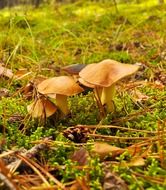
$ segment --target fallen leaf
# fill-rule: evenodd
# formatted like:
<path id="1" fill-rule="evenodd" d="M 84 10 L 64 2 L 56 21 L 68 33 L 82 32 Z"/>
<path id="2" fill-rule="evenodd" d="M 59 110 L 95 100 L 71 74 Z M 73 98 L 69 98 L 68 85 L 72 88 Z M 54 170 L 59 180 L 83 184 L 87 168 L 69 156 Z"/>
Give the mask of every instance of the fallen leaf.
<path id="1" fill-rule="evenodd" d="M 71 160 L 74 161 L 78 162 L 80 166 L 81 165 L 82 166 L 87 165 L 88 161 L 89 154 L 87 150 L 84 148 L 80 148 L 79 150 L 75 151 L 73 155 L 71 156 Z"/>
<path id="2" fill-rule="evenodd" d="M 135 90 L 132 92 L 133 98 L 136 102 L 140 102 L 145 101 L 149 99 L 149 96 L 148 96 L 144 94 L 138 90 Z"/>
<path id="3" fill-rule="evenodd" d="M 137 156 L 141 154 L 141 147 L 134 145 L 132 145 L 126 148 L 127 151 L 128 149 L 128 151 L 132 156 L 136 156 L 137 154 Z"/>
<path id="4" fill-rule="evenodd" d="M 9 95 L 9 90 L 5 88 L 0 88 L 0 100 L 2 96 L 3 97 L 8 97 Z"/>
<path id="5" fill-rule="evenodd" d="M 20 69 L 17 71 L 16 72 L 14 76 L 14 79 L 19 80 L 20 80 L 31 74 L 33 72 L 30 72 L 26 69 Z"/>
<path id="6" fill-rule="evenodd" d="M 154 86 L 158 89 L 164 90 L 165 86 L 160 80 L 156 80 L 155 82 L 154 80 Z"/>
<path id="7" fill-rule="evenodd" d="M 127 163 L 126 162 L 127 166 L 131 167 L 132 166 L 141 166 L 145 165 L 145 160 L 141 157 L 134 157 L 130 160 L 131 161 Z"/>
<path id="8" fill-rule="evenodd" d="M 0 76 L 4 76 L 8 78 L 13 78 L 14 74 L 13 74 L 12 70 L 6 68 L 2 66 L 0 66 Z"/>
<path id="9" fill-rule="evenodd" d="M 115 173 L 112 172 L 109 165 L 107 163 L 103 163 L 104 178 L 103 181 L 103 190 L 129 190 L 128 186 L 127 185 L 124 180 L 119 177 L 121 176 L 119 176 Z"/>
<path id="10" fill-rule="evenodd" d="M 32 98 L 34 87 L 32 83 L 28 83 L 27 85 L 23 87 L 21 91 L 23 94 L 27 99 Z"/>
<path id="11" fill-rule="evenodd" d="M 38 75 L 40 76 L 36 76 L 33 80 L 32 82 L 36 85 L 37 85 L 43 81 L 47 79 L 48 78 L 42 75 Z"/>
<path id="12" fill-rule="evenodd" d="M 112 173 L 109 171 L 107 171 L 104 177 L 104 179 L 103 190 L 127 190 L 129 189 L 127 185 L 124 181 L 125 180 L 123 180 L 118 176 L 114 173 Z"/>
<path id="13" fill-rule="evenodd" d="M 92 153 L 97 154 L 99 155 L 102 160 L 103 158 L 110 155 L 111 157 L 115 157 L 121 154 L 126 150 L 118 147 L 112 146 L 106 143 L 99 142 L 95 142 L 94 144 L 94 148 L 92 149 Z"/>
<path id="14" fill-rule="evenodd" d="M 38 99 L 34 102 L 27 106 L 27 109 L 30 115 L 31 113 L 32 117 L 37 118 L 42 118 L 49 117 L 55 113 L 57 109 L 57 108 L 54 103 L 53 103 L 49 100 L 43 97 L 42 97 Z"/>

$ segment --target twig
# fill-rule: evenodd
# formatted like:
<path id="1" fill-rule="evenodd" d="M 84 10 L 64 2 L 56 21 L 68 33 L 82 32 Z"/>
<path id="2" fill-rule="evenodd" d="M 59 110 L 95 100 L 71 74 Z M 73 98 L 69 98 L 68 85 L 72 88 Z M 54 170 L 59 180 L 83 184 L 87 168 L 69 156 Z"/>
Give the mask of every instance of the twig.
<path id="1" fill-rule="evenodd" d="M 54 186 L 56 185 L 49 187 L 40 187 L 42 186 L 34 187 L 30 188 L 30 190 L 58 190 L 58 186 Z"/>
<path id="2" fill-rule="evenodd" d="M 146 133 L 155 134 L 158 132 L 145 130 L 140 130 L 136 129 L 123 127 L 112 125 L 78 125 L 74 127 L 87 128 L 93 129 L 94 128 L 98 129 L 107 128 L 116 128 L 117 129 L 130 131 L 141 132 Z"/>
<path id="3" fill-rule="evenodd" d="M 0 182 L 1 182 L 5 183 L 5 187 L 6 186 L 11 190 L 18 190 L 13 184 L 7 177 L 8 176 L 3 175 L 5 174 L 0 173 Z M 2 186 L 1 185 L 1 187 L 2 187 Z"/>
<path id="4" fill-rule="evenodd" d="M 4 187 L 7 187 L 11 190 L 18 190 L 18 189 L 15 184 L 12 180 L 12 175 L 11 175 L 9 170 L 7 168 L 2 160 L 0 160 L 0 183 L 4 183 L 5 184 L 0 185 L 0 189 Z"/>
<path id="5" fill-rule="evenodd" d="M 154 182 L 152 183 L 156 183 L 162 185 L 163 185 L 163 184 L 165 180 L 165 176 L 158 176 L 160 177 L 155 176 L 155 177 L 143 175 L 143 174 L 132 171 L 131 171 L 133 174 L 139 177 L 141 177 L 148 180 L 149 181 Z"/>
<path id="6" fill-rule="evenodd" d="M 88 136 L 95 137 L 95 138 L 99 138 L 111 140 L 143 140 L 152 139 L 152 137 L 126 137 L 112 136 L 103 135 L 97 134 L 88 134 Z"/>

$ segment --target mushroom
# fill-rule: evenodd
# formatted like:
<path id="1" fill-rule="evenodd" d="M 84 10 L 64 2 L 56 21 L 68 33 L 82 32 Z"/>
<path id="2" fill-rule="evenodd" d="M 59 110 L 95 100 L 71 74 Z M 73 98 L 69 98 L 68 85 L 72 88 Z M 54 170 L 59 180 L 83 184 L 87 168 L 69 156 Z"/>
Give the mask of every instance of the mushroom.
<path id="1" fill-rule="evenodd" d="M 46 95 L 52 98 L 56 98 L 56 103 L 60 110 L 66 115 L 69 113 L 69 110 L 67 102 L 67 97 L 70 96 L 77 94 L 82 92 L 83 90 L 74 80 L 72 77 L 66 76 L 62 76 L 58 77 L 55 77 L 47 79 L 40 83 L 37 87 L 38 92 L 42 94 Z"/>
<path id="2" fill-rule="evenodd" d="M 52 115 L 57 111 L 57 108 L 53 102 L 52 102 L 48 99 L 43 96 L 41 96 L 29 105 L 27 107 L 28 113 L 31 114 L 32 117 L 36 118 L 40 118 L 44 119 L 51 116 Z"/>
<path id="3" fill-rule="evenodd" d="M 83 64 L 71 64 L 73 65 L 69 65 L 62 67 L 62 70 L 72 75 L 78 75 L 81 70 L 87 65 Z"/>
<path id="4" fill-rule="evenodd" d="M 94 92 L 97 100 L 98 101 L 103 105 L 106 105 L 106 108 L 108 112 L 113 112 L 114 110 L 113 97 L 115 93 L 115 86 L 116 82 L 123 78 L 132 74 L 137 71 L 139 67 L 135 65 L 125 64 L 120 63 L 116 61 L 109 59 L 107 59 L 97 63 L 87 65 L 84 69 L 83 68 L 79 74 L 80 77 L 79 82 L 86 86 L 93 88 L 94 88 Z"/>
<path id="5" fill-rule="evenodd" d="M 66 72 L 72 76 L 73 76 L 74 79 L 77 83 L 78 79 L 79 72 L 87 65 L 83 64 L 74 64 L 66 66 L 65 66 L 60 69 Z"/>

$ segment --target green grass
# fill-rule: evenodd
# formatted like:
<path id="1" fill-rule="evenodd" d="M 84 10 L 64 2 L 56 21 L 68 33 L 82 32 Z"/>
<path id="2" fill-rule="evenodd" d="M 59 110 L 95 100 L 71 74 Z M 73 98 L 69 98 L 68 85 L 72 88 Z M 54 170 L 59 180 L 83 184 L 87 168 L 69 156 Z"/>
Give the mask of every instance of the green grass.
<path id="1" fill-rule="evenodd" d="M 102 189 L 102 185 L 105 174 L 103 163 L 107 160 L 110 172 L 116 172 L 127 184 L 130 190 L 144 189 L 151 190 L 164 190 L 166 187 L 165 179 L 161 182 L 157 178 L 165 178 L 166 174 L 166 159 L 161 157 L 166 154 L 165 149 L 165 136 L 162 136 L 163 140 L 149 141 L 149 145 L 141 146 L 140 154 L 146 150 L 151 150 L 148 156 L 145 156 L 145 166 L 127 166 L 123 163 L 128 163 L 132 157 L 131 153 L 126 152 L 112 159 L 101 160 L 97 157 L 91 155 L 92 144 L 97 140 L 91 137 L 83 146 L 90 152 L 89 162 L 87 166 L 80 169 L 71 159 L 73 152 L 78 149 L 79 145 L 64 137 L 62 132 L 69 127 L 80 124 L 85 125 L 95 125 L 99 124 L 108 125 L 114 125 L 141 130 L 156 131 L 160 128 L 165 128 L 166 112 L 166 91 L 165 86 L 161 89 L 155 83 L 157 72 L 161 71 L 164 76 L 166 67 L 165 50 L 166 30 L 165 25 L 166 21 L 165 6 L 157 6 L 156 0 L 143 2 L 139 4 L 132 3 L 128 4 L 118 4 L 118 13 L 110 0 L 103 2 L 78 1 L 72 4 L 60 4 L 55 7 L 47 5 L 42 6 L 38 9 L 32 9 L 32 7 L 17 7 L 10 10 L 6 9 L 0 11 L 0 61 L 3 63 L 15 73 L 18 69 L 25 68 L 33 73 L 18 81 L 1 78 L 0 87 L 9 89 L 10 96 L 1 98 L 0 101 L 0 138 L 3 143 L 5 137 L 5 143 L 2 148 L 4 150 L 18 149 L 22 147 L 29 149 L 42 138 L 48 137 L 52 137 L 50 149 L 41 153 L 41 163 L 54 168 L 54 175 L 63 183 L 70 182 L 87 174 L 89 178 L 90 189 Z M 37 75 L 43 75 L 49 77 L 60 75 L 55 70 L 49 68 L 59 67 L 76 63 L 81 63 L 88 64 L 101 61 L 108 58 L 117 60 L 121 62 L 133 64 L 137 62 L 141 62 L 149 67 L 140 74 L 138 81 L 144 80 L 149 81 L 147 85 L 143 84 L 127 90 L 122 84 L 118 85 L 118 91 L 115 98 L 116 112 L 108 115 L 101 121 L 98 109 L 94 100 L 92 92 L 75 96 L 68 99 L 69 106 L 71 110 L 71 117 L 59 119 L 57 114 L 48 119 L 45 123 L 29 118 L 26 107 L 32 100 L 25 99 L 19 90 Z M 153 137 L 154 135 L 139 131 L 122 131 L 118 129 L 97 129 L 96 134 L 124 137 Z M 123 148 L 138 143 L 138 141 L 122 140 L 109 140 L 109 144 Z M 148 97 L 146 101 L 137 102 L 133 94 L 136 89 Z M 14 113 L 20 115 L 25 118 L 21 121 L 9 122 Z"/>

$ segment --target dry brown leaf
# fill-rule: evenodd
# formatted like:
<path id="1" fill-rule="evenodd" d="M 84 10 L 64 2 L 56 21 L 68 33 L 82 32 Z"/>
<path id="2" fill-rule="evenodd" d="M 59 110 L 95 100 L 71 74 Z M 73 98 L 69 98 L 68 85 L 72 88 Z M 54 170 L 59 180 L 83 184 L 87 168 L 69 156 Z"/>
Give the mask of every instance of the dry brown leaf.
<path id="1" fill-rule="evenodd" d="M 138 90 L 134 90 L 133 93 L 133 97 L 136 102 L 140 102 L 145 101 L 149 99 L 149 96 L 148 96 L 144 94 Z"/>
<path id="2" fill-rule="evenodd" d="M 114 173 L 110 172 L 110 170 L 106 170 L 105 173 L 103 186 L 103 190 L 129 190 L 128 186 L 127 185 L 124 180 L 123 180 L 118 176 Z"/>
<path id="3" fill-rule="evenodd" d="M 29 83 L 27 85 L 22 88 L 22 92 L 24 95 L 28 95 L 28 94 L 33 92 L 33 87 L 34 89 L 33 84 Z"/>
<path id="4" fill-rule="evenodd" d="M 21 89 L 21 93 L 23 94 L 24 98 L 28 100 L 32 100 L 33 96 L 35 91 L 34 92 L 34 87 L 33 83 L 29 83 Z"/>
<path id="5" fill-rule="evenodd" d="M 4 76 L 8 78 L 13 78 L 14 74 L 13 74 L 12 70 L 6 68 L 2 66 L 0 66 L 0 76 Z"/>
<path id="6" fill-rule="evenodd" d="M 75 161 L 79 163 L 79 165 L 83 166 L 87 164 L 88 163 L 88 159 L 89 155 L 87 150 L 84 148 L 80 148 L 79 150 L 75 151 L 71 158 L 72 161 Z"/>
<path id="7" fill-rule="evenodd" d="M 164 90 L 165 86 L 160 80 L 156 80 L 155 82 L 154 80 L 154 86 L 158 89 Z"/>
<path id="8" fill-rule="evenodd" d="M 20 69 L 18 70 L 17 70 L 14 76 L 14 79 L 19 80 L 31 74 L 33 72 L 30 72 L 26 69 Z"/>
<path id="9" fill-rule="evenodd" d="M 133 156 L 137 156 L 141 154 L 141 147 L 134 145 L 132 145 L 126 148 L 131 155 Z"/>
<path id="10" fill-rule="evenodd" d="M 3 97 L 8 97 L 9 95 L 9 90 L 5 88 L 0 88 L 0 100 L 2 96 Z"/>
<path id="11" fill-rule="evenodd" d="M 47 79 L 48 78 L 42 75 L 38 75 L 40 76 L 36 76 L 33 80 L 33 82 L 36 86 L 37 85 L 43 81 Z"/>
<path id="12" fill-rule="evenodd" d="M 99 142 L 95 142 L 94 147 L 92 150 L 92 153 L 97 154 L 99 155 L 101 159 L 102 159 L 107 156 L 111 155 L 111 157 L 115 157 L 121 154 L 126 150 L 118 147 L 112 146 L 106 143 Z"/>
<path id="13" fill-rule="evenodd" d="M 43 118 L 48 117 L 52 115 L 56 112 L 57 108 L 54 103 L 53 103 L 49 100 L 43 97 L 42 97 L 38 99 L 34 102 L 27 106 L 27 109 L 30 115 L 31 113 L 32 117 L 37 118 Z"/>
<path id="14" fill-rule="evenodd" d="M 127 166 L 131 167 L 132 166 L 141 166 L 145 165 L 145 160 L 141 157 L 134 157 L 130 160 L 131 161 L 127 163 L 126 162 Z"/>

